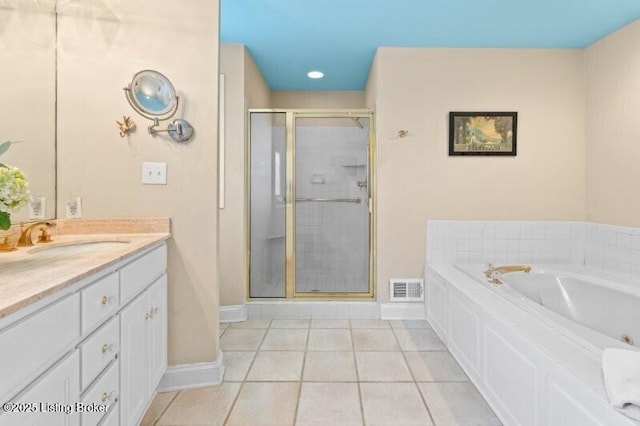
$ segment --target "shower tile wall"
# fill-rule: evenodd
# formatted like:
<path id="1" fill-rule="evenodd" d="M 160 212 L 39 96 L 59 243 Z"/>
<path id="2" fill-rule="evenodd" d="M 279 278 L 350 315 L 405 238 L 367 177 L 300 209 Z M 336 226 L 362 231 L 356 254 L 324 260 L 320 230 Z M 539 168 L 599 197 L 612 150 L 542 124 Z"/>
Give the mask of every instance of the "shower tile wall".
<path id="1" fill-rule="evenodd" d="M 368 127 L 361 129 L 352 124 L 348 126 L 338 126 L 332 127 L 303 125 L 296 128 L 296 198 L 360 199 L 361 203 L 341 202 L 296 202 L 296 279 L 298 292 L 369 292 L 369 277 L 368 254 L 369 247 L 368 192 L 366 187 L 358 188 L 358 182 L 367 182 L 367 163 Z"/>

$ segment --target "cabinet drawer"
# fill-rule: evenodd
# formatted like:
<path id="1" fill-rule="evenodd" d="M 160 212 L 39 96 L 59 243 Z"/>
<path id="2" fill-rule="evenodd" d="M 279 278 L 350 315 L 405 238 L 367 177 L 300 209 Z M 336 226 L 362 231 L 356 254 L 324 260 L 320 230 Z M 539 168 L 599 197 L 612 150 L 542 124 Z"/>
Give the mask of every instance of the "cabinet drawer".
<path id="1" fill-rule="evenodd" d="M 78 294 L 74 294 L 44 309 L 8 328 L 0 331 L 0 400 L 4 402 L 13 393 L 27 385 L 26 380 L 34 378 L 33 374 L 55 360 L 59 356 L 80 337 L 80 300 Z"/>
<path id="2" fill-rule="evenodd" d="M 115 357 L 119 349 L 119 317 L 114 317 L 108 323 L 103 326 L 84 342 L 82 343 L 81 348 L 82 370 L 81 374 L 82 382 L 82 387 L 84 390 Z"/>
<path id="3" fill-rule="evenodd" d="M 119 364 L 116 360 L 84 396 L 81 401 L 85 408 L 82 413 L 82 425 L 97 425 L 99 422 L 116 402 L 119 398 Z"/>
<path id="4" fill-rule="evenodd" d="M 119 306 L 119 274 L 115 272 L 97 281 L 81 291 L 82 305 L 82 334 L 86 333 L 111 315 L 115 314 Z"/>
<path id="5" fill-rule="evenodd" d="M 166 265 L 167 249 L 165 244 L 145 255 L 122 268 L 121 273 L 121 292 L 123 304 L 125 303 L 147 286 L 165 271 Z"/>

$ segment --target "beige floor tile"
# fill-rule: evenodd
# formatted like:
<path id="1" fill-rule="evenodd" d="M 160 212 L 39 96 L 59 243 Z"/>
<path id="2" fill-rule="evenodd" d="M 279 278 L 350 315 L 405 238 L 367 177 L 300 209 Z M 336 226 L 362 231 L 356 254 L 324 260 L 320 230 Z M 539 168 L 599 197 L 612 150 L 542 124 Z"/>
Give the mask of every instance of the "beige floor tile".
<path id="1" fill-rule="evenodd" d="M 349 320 L 341 320 L 319 319 L 313 319 L 311 322 L 311 328 L 330 329 L 336 329 L 348 328 L 350 327 Z"/>
<path id="2" fill-rule="evenodd" d="M 349 329 L 311 329 L 309 333 L 309 339 L 308 350 L 317 351 L 349 351 L 353 349 L 351 339 L 351 334 Z"/>
<path id="3" fill-rule="evenodd" d="M 394 331 L 397 337 L 399 344 L 403 351 L 418 351 L 441 350 L 446 350 L 446 348 L 435 332 L 431 329 L 395 329 Z"/>
<path id="4" fill-rule="evenodd" d="M 427 403 L 436 424 L 451 425 L 465 425 L 492 426 L 501 424 L 498 419 L 472 383 L 468 382 L 461 382 L 457 383 L 419 383 L 418 385 Z"/>
<path id="5" fill-rule="evenodd" d="M 246 350 L 257 350 L 267 330 L 245 329 L 239 329 L 229 328 L 220 339 L 220 346 L 223 351 Z"/>
<path id="6" fill-rule="evenodd" d="M 365 421 L 368 426 L 388 425 L 393 426 L 401 425 L 406 426 L 418 425 L 423 426 L 433 424 L 415 383 L 361 383 L 360 387 Z"/>
<path id="7" fill-rule="evenodd" d="M 299 383 L 284 382 L 280 383 L 263 383 L 247 382 L 243 386 L 228 419 L 227 426 L 286 426 L 294 424 L 299 388 Z"/>
<path id="8" fill-rule="evenodd" d="M 223 425 L 225 419 L 241 386 L 241 383 L 225 383 L 218 386 L 180 391 L 178 395 L 164 413 L 157 423 L 158 426 L 173 425 Z"/>
<path id="9" fill-rule="evenodd" d="M 416 381 L 421 382 L 451 382 L 466 381 L 469 379 L 453 357 L 448 351 L 429 351 L 427 352 L 405 352 L 405 357 L 408 365 Z"/>
<path id="10" fill-rule="evenodd" d="M 426 320 L 394 320 L 390 322 L 391 327 L 395 329 L 412 329 L 416 328 L 423 329 L 431 329 L 431 327 Z"/>
<path id="11" fill-rule="evenodd" d="M 271 320 L 265 319 L 248 319 L 248 320 L 240 322 L 229 323 L 229 328 L 252 329 L 265 329 L 269 327 Z"/>
<path id="12" fill-rule="evenodd" d="M 269 329 L 266 335 L 263 343 L 260 349 L 263 350 L 305 350 L 307 340 L 308 330 L 304 329 Z"/>
<path id="13" fill-rule="evenodd" d="M 381 328 L 385 329 L 390 327 L 389 321 L 383 320 L 350 320 L 351 328 L 356 329 L 356 328 L 361 329 L 381 329 Z"/>
<path id="14" fill-rule="evenodd" d="M 399 351 L 400 349 L 397 343 L 394 335 L 391 329 L 386 330 L 380 329 L 352 329 L 352 334 L 355 351 Z"/>
<path id="15" fill-rule="evenodd" d="M 356 352 L 356 362 L 359 380 L 377 382 L 377 381 L 392 382 L 413 381 L 413 378 L 406 364 L 401 352 Z"/>
<path id="16" fill-rule="evenodd" d="M 166 409 L 176 396 L 178 392 L 163 392 L 157 394 L 151 404 L 140 425 L 141 426 L 152 426 L 161 416 Z"/>
<path id="17" fill-rule="evenodd" d="M 272 320 L 270 328 L 303 328 L 301 329 L 309 328 L 310 320 L 286 320 L 279 319 L 275 320 Z"/>
<path id="18" fill-rule="evenodd" d="M 335 351 L 329 352 L 314 352 L 308 351 L 306 355 L 304 366 L 303 381 L 334 382 L 357 381 L 356 370 L 353 352 L 339 352 Z"/>
<path id="19" fill-rule="evenodd" d="M 259 351 L 247 376 L 247 381 L 300 381 L 304 357 L 304 352 L 288 351 Z"/>
<path id="20" fill-rule="evenodd" d="M 225 368 L 224 379 L 225 382 L 242 381 L 244 380 L 251 364 L 255 356 L 256 352 L 244 351 L 237 352 L 229 351 L 225 351 L 223 355 Z"/>
<path id="21" fill-rule="evenodd" d="M 357 383 L 302 383 L 296 422 L 296 426 L 323 426 L 327 425 L 356 426 L 363 424 Z"/>

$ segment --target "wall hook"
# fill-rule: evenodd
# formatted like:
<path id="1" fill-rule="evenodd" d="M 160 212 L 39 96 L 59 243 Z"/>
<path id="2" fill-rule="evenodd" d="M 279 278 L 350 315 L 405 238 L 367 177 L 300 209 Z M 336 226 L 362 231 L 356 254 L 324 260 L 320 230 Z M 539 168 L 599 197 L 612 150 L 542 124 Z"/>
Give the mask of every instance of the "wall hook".
<path id="1" fill-rule="evenodd" d="M 136 126 L 132 119 L 131 118 L 126 116 L 123 116 L 123 122 L 116 121 L 117 126 L 120 131 L 119 134 L 121 138 L 124 138 L 130 131 L 134 130 Z"/>
<path id="2" fill-rule="evenodd" d="M 408 136 L 409 131 L 407 130 L 399 130 L 398 132 L 398 136 L 401 138 L 403 138 L 407 136 Z"/>

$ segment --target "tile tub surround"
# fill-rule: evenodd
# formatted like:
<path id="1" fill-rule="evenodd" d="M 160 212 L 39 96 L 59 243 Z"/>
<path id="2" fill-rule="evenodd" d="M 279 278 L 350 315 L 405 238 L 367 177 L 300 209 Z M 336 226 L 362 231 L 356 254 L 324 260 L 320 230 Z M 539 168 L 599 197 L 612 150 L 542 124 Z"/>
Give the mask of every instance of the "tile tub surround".
<path id="1" fill-rule="evenodd" d="M 32 247 L 21 248 L 14 252 L 0 253 L 0 298 L 0 319 L 39 301 L 76 283 L 87 277 L 116 264 L 127 257 L 143 251 L 170 238 L 169 229 L 169 219 L 103 219 L 101 220 L 78 220 L 70 226 L 67 220 L 55 221 L 61 225 L 52 229 L 53 241 L 48 246 L 71 244 L 78 242 L 101 241 L 129 241 L 128 244 L 103 250 L 74 253 L 72 258 L 65 256 L 41 256 L 28 252 L 34 248 L 46 247 L 40 243 Z M 104 234 L 112 220 L 114 230 Z"/>
<path id="2" fill-rule="evenodd" d="M 520 221 L 452 221 L 430 220 L 427 225 L 427 264 L 485 263 L 560 263 L 589 266 L 640 283 L 640 228 L 626 227 L 587 222 L 542 222 Z"/>
<path id="3" fill-rule="evenodd" d="M 428 350 L 404 349 L 399 333 L 411 330 L 431 330 L 426 321 L 406 321 L 313 319 L 299 321 L 256 320 L 222 325 L 221 345 L 224 352 L 226 370 L 222 386 L 158 394 L 142 422 L 143 426 L 187 424 L 210 425 L 324 425 L 328 424 L 351 425 L 432 425 L 458 424 L 501 425 L 498 419 L 446 349 Z M 289 350 L 270 350 L 267 337 L 271 331 L 303 332 L 305 344 L 301 350 L 295 343 Z M 377 347 L 358 350 L 357 336 L 367 332 L 378 334 Z M 432 339 L 416 335 L 414 346 L 432 344 Z M 246 341 L 233 331 L 254 332 L 245 335 Z M 235 349 L 226 350 L 230 342 Z M 314 346 L 321 341 L 325 346 Z M 260 343 L 254 345 L 257 335 Z"/>
<path id="4" fill-rule="evenodd" d="M 550 263 L 583 264 L 584 256 L 585 223 L 581 222 L 544 222 L 522 221 L 451 221 L 429 220 L 427 224 L 427 264 L 489 263 Z"/>

